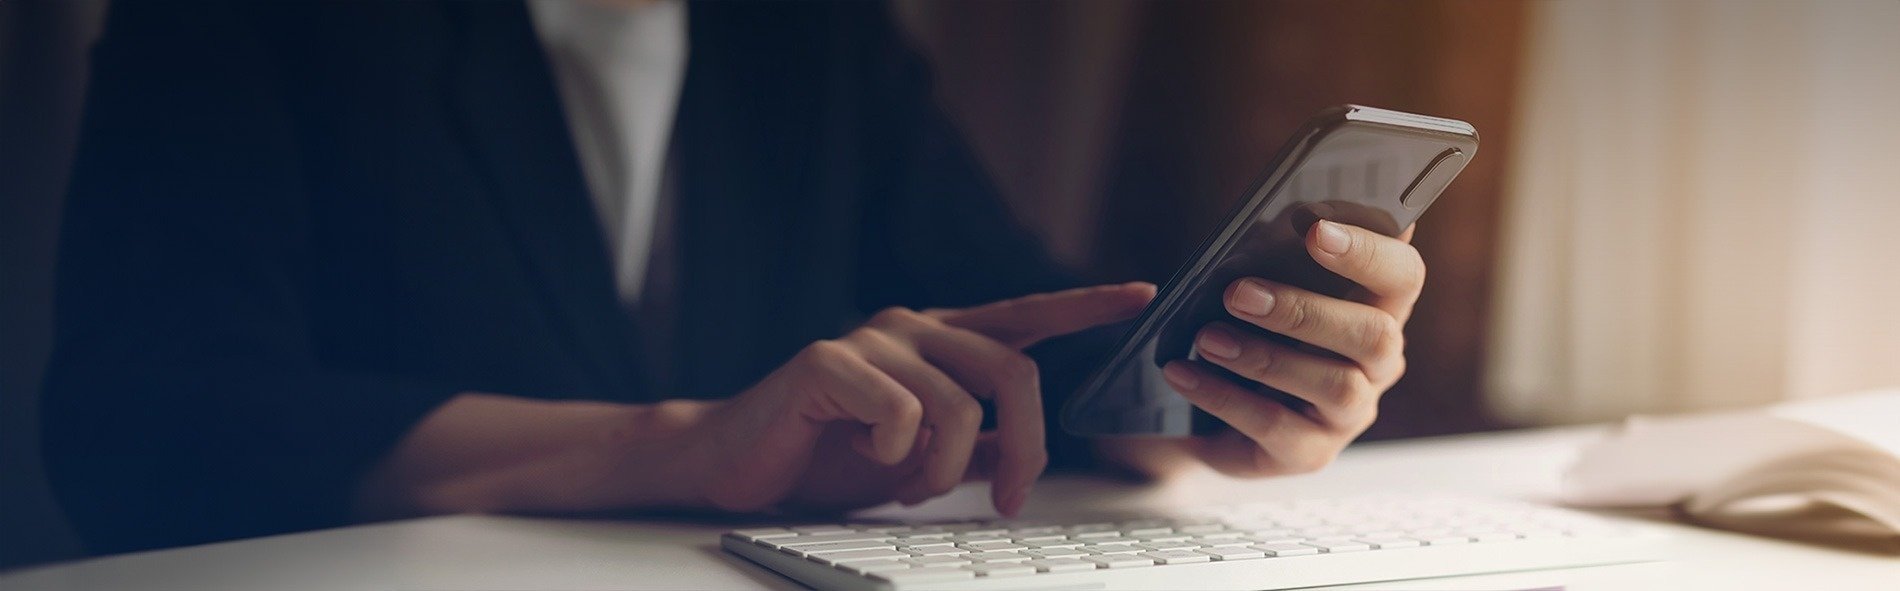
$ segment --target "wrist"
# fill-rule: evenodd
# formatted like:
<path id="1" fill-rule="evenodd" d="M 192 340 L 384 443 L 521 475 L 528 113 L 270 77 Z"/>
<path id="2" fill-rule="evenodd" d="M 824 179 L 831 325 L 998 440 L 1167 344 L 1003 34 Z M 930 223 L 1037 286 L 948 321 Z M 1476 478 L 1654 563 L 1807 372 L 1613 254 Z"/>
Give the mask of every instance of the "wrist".
<path id="1" fill-rule="evenodd" d="M 711 438 L 707 436 L 707 419 L 723 402 L 671 400 L 654 404 L 628 406 L 620 418 L 604 431 L 591 453 L 604 469 L 600 472 L 605 478 L 593 488 L 614 497 L 609 506 L 688 508 L 706 507 L 705 483 L 709 480 L 713 454 Z"/>
<path id="2" fill-rule="evenodd" d="M 648 506 L 698 505 L 701 463 L 698 425 L 714 403 L 674 401 L 650 405 L 538 400 L 472 392 L 455 397 L 420 422 L 358 486 L 354 505 L 359 518 L 374 519 L 461 512 L 572 512 Z"/>

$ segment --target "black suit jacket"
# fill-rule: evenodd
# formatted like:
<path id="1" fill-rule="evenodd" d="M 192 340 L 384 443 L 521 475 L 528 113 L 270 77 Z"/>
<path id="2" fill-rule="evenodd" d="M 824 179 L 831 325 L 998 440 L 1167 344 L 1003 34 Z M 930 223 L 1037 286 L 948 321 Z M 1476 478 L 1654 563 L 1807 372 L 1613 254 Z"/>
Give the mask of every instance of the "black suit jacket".
<path id="1" fill-rule="evenodd" d="M 691 53 L 673 139 L 677 290 L 669 317 L 679 336 L 650 351 L 616 299 L 606 256 L 549 70 L 521 3 L 457 2 L 165 4 L 117 2 L 93 59 L 93 75 L 63 231 L 57 291 L 57 340 L 44 403 L 49 474 L 71 519 L 96 551 L 124 551 L 345 524 L 352 483 L 420 417 L 458 391 L 487 391 L 534 397 L 640 401 L 735 394 L 812 340 L 834 336 L 880 306 L 959 306 L 1070 285 L 1029 237 L 1012 224 L 977 165 L 932 101 L 925 69 L 880 6 L 865 4 L 694 4 L 690 14 Z M 668 378 L 644 375 L 634 360 L 660 353 Z M 1074 381 L 1059 371 L 1045 380 L 1055 392 Z"/>

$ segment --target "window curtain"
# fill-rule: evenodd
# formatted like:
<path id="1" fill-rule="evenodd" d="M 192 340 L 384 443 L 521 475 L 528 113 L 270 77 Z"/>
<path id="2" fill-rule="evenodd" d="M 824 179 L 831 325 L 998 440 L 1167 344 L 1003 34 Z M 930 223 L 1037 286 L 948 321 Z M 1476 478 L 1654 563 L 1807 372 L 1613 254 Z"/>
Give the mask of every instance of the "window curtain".
<path id="1" fill-rule="evenodd" d="M 1607 420 L 1635 413 L 1659 413 L 1742 406 L 1900 384 L 1900 65 L 1900 3 L 1880 0 L 1795 2 L 1605 0 L 1533 4 L 1514 151 L 1509 174 L 1486 382 L 1492 409 L 1506 423 L 1537 424 Z"/>

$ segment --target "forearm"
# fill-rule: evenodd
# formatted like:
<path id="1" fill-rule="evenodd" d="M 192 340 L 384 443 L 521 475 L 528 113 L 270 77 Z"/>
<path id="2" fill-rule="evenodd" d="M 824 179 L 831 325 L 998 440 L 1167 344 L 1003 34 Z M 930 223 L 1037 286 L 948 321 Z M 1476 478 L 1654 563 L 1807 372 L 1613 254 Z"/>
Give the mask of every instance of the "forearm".
<path id="1" fill-rule="evenodd" d="M 569 512 L 631 507 L 692 506 L 703 504 L 694 484 L 703 480 L 689 433 L 714 403 L 678 401 L 649 405 L 537 400 L 491 394 L 464 393 L 443 404 L 417 424 L 385 459 L 359 482 L 353 511 L 360 520 L 461 512 Z"/>

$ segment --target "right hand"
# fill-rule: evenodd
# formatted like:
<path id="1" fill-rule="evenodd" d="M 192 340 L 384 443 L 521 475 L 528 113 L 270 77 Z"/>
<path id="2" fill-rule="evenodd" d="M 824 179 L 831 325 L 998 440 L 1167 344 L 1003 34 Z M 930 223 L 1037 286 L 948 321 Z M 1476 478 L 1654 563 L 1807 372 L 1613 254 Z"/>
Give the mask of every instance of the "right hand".
<path id="1" fill-rule="evenodd" d="M 730 510 L 756 510 L 775 506 L 841 510 L 895 500 L 913 504 L 942 494 L 966 479 L 991 479 L 993 504 L 1004 514 L 1015 515 L 1047 460 L 1037 366 L 1020 350 L 1043 339 L 1133 317 L 1154 295 L 1153 284 L 1131 283 L 1033 295 L 972 308 L 917 311 L 893 308 L 839 338 L 814 343 L 733 399 L 715 402 L 676 400 L 646 405 L 540 400 L 481 393 L 460 394 L 422 419 L 358 485 L 354 511 L 363 519 L 474 511 L 567 512 L 646 507 L 710 506 Z M 996 431 L 982 433 L 980 399 L 995 401 Z"/>
<path id="2" fill-rule="evenodd" d="M 1015 515 L 1047 462 L 1038 368 L 1021 350 L 1040 340 L 1130 318 L 1154 296 L 1153 284 L 1129 283 L 1034 295 L 971 308 L 916 311 L 896 307 L 876 314 L 869 322 L 837 339 L 815 342 L 751 388 L 709 415 L 699 430 L 704 499 L 728 510 L 753 510 L 782 504 L 813 508 L 844 509 L 895 500 L 911 505 L 945 493 L 964 480 L 990 478 L 992 503 L 1001 514 Z M 980 432 L 983 412 L 978 399 L 994 401 L 996 431 Z"/>

